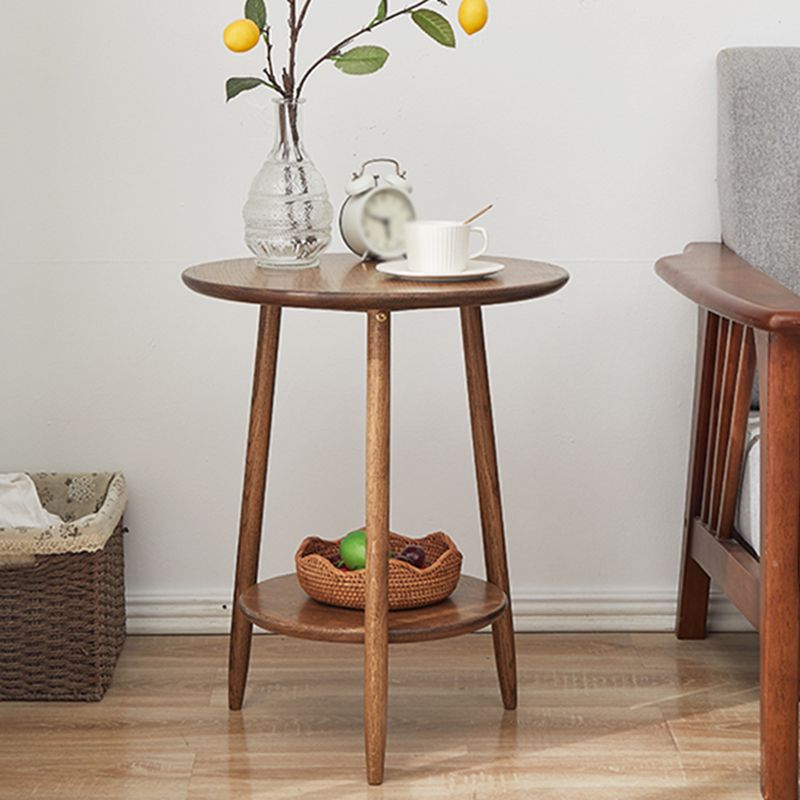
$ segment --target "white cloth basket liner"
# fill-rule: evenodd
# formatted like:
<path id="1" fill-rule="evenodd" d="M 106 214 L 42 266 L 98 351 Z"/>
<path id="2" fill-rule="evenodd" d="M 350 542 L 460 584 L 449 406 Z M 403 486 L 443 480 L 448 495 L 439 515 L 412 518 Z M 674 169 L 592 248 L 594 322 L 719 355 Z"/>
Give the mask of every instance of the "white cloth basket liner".
<path id="1" fill-rule="evenodd" d="M 43 528 L 18 527 L 14 528 L 0 528 L 0 561 L 5 557 L 92 552 L 102 550 L 122 518 L 127 502 L 127 489 L 124 477 L 121 473 L 30 473 L 43 506 L 63 519 L 62 523 Z"/>

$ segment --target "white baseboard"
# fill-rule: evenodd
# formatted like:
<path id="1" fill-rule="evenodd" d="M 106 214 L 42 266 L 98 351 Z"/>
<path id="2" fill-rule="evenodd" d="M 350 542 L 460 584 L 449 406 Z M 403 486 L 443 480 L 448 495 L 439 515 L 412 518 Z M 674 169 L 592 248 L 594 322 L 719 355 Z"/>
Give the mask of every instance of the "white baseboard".
<path id="1" fill-rule="evenodd" d="M 661 632 L 674 630 L 676 602 L 674 593 L 631 593 L 588 595 L 570 594 L 546 595 L 533 592 L 517 591 L 512 598 L 517 632 Z M 134 634 L 226 634 L 229 628 L 230 602 L 214 598 L 200 598 L 136 595 L 128 598 L 128 632 Z M 752 630 L 751 626 L 727 600 L 720 596 L 711 596 L 710 627 L 713 631 L 739 632 Z"/>
<path id="2" fill-rule="evenodd" d="M 512 597 L 516 630 L 520 632 L 670 632 L 674 630 L 677 602 L 675 593 L 579 595 L 575 594 L 551 596 L 519 592 Z M 720 595 L 712 595 L 709 612 L 709 629 L 718 632 L 732 632 L 751 631 L 752 627 L 733 605 Z"/>

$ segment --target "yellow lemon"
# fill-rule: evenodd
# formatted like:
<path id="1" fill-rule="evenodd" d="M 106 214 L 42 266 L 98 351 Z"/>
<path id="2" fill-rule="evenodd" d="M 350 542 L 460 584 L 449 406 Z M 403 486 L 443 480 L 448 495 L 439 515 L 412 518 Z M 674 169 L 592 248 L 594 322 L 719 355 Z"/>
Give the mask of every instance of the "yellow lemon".
<path id="1" fill-rule="evenodd" d="M 460 24 L 463 29 L 467 34 L 472 35 L 484 28 L 488 20 L 489 12 L 488 6 L 486 0 L 462 0 L 459 10 L 458 16 Z"/>
<path id="2" fill-rule="evenodd" d="M 261 33 L 257 25 L 252 20 L 246 19 L 241 19 L 233 22 L 225 28 L 223 36 L 225 45 L 232 51 L 239 53 L 248 51 L 252 49 L 258 44 Z"/>

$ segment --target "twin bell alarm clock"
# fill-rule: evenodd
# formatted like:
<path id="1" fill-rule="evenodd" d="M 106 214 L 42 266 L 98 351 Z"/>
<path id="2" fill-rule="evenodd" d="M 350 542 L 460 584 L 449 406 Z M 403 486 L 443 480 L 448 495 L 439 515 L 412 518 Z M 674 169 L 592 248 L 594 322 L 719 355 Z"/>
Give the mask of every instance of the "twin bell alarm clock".
<path id="1" fill-rule="evenodd" d="M 346 187 L 347 198 L 340 212 L 340 229 L 344 242 L 350 250 L 365 260 L 387 261 L 402 258 L 406 255 L 405 224 L 416 219 L 416 212 L 410 196 L 412 191 L 398 160 L 381 158 L 369 160 L 355 173 Z M 384 175 L 367 173 L 368 166 L 381 163 L 394 165 L 394 172 Z"/>

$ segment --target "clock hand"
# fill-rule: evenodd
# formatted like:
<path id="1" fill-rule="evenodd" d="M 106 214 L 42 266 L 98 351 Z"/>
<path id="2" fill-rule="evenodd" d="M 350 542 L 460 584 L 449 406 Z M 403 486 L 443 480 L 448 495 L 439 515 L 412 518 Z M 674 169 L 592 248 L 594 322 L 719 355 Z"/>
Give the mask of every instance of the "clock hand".
<path id="1" fill-rule="evenodd" d="M 369 212 L 365 212 L 367 217 L 383 224 L 384 228 L 385 236 L 388 242 L 391 238 L 393 223 L 392 219 L 388 217 L 380 217 L 376 215 Z"/>

